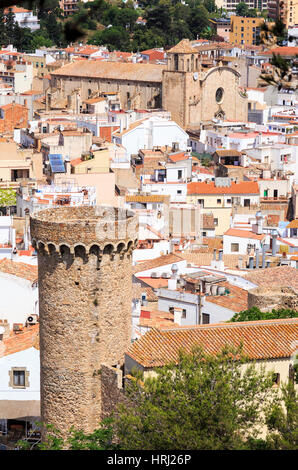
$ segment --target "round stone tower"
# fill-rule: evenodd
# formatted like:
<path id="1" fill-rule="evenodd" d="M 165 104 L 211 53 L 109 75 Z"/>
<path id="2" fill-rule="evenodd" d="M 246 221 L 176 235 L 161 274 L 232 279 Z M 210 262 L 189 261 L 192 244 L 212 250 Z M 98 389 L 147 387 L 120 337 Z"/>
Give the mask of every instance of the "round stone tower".
<path id="1" fill-rule="evenodd" d="M 122 209 L 98 206 L 100 207 L 63 207 L 41 211 L 33 215 L 30 222 L 32 243 L 38 253 L 41 371 L 41 417 L 43 422 L 52 424 L 64 434 L 72 425 L 87 432 L 92 431 L 99 423 L 101 416 L 101 397 L 100 368 L 102 363 L 113 365 L 120 364 L 130 343 L 131 335 L 132 263 L 131 254 L 137 243 L 138 229 L 138 218 L 133 212 Z"/>

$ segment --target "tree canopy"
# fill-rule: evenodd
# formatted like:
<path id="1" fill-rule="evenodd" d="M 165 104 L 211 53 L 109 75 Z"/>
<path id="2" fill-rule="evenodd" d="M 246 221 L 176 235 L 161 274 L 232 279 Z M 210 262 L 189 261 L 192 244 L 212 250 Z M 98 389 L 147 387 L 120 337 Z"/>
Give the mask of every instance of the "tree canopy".
<path id="1" fill-rule="evenodd" d="M 272 311 L 262 312 L 258 307 L 253 307 L 249 309 L 235 314 L 230 321 L 235 322 L 250 321 L 275 319 L 290 318 L 298 317 L 298 311 L 293 310 L 284 308 L 280 309 L 273 309 Z"/>
<path id="2" fill-rule="evenodd" d="M 125 392 L 128 400 L 126 405 L 120 405 L 113 417 L 103 421 L 93 433 L 87 434 L 79 430 L 71 429 L 67 439 L 63 440 L 58 432 L 48 426 L 47 439 L 38 447 L 42 449 L 82 449 L 161 450 L 184 450 L 205 449 L 216 450 L 289 449 L 297 448 L 297 394 L 292 381 L 282 387 L 282 394 L 274 385 L 274 374 L 256 365 L 244 358 L 241 347 L 237 349 L 226 348 L 215 356 L 207 355 L 199 347 L 188 354 L 181 353 L 177 364 L 170 364 L 165 367 L 156 369 L 154 375 L 144 378 L 139 371 L 132 372 L 133 378 L 126 382 Z M 267 424 L 268 434 L 264 437 L 261 432 Z M 18 446 L 22 448 L 30 446 L 25 442 Z"/>

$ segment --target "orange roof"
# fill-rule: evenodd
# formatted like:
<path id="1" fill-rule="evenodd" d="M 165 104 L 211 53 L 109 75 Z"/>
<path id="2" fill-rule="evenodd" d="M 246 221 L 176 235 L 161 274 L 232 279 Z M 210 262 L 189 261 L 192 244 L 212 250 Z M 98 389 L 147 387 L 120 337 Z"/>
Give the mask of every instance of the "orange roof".
<path id="1" fill-rule="evenodd" d="M 168 279 L 160 278 L 162 277 L 157 278 L 145 277 L 138 277 L 138 279 L 142 281 L 148 285 L 153 288 L 157 288 L 168 287 Z"/>
<path id="2" fill-rule="evenodd" d="M 296 228 L 297 230 L 298 226 L 298 219 L 294 219 L 296 220 L 292 220 L 286 227 L 287 228 Z"/>
<path id="3" fill-rule="evenodd" d="M 194 347 L 201 346 L 206 353 L 214 355 L 221 351 L 226 345 L 237 347 L 243 342 L 243 352 L 250 360 L 261 360 L 290 357 L 295 352 L 298 333 L 298 318 L 289 319 L 244 322 L 181 327 L 176 329 L 152 330 L 133 343 L 127 351 L 127 355 L 143 366 L 149 368 L 158 367 L 173 362 L 177 363 L 180 349 L 190 354 Z"/>
<path id="4" fill-rule="evenodd" d="M 32 347 L 39 350 L 39 324 L 24 328 L 23 332 L 17 334 L 13 333 L 9 338 L 3 339 L 2 343 L 4 347 L 0 349 L 0 357 L 7 356 L 19 352 L 23 351 Z"/>
<path id="5" fill-rule="evenodd" d="M 12 261 L 5 258 L 0 260 L 0 271 L 3 273 L 10 274 L 21 278 L 26 279 L 32 282 L 36 282 L 38 277 L 38 270 L 37 266 L 32 265 L 19 262 Z"/>
<path id="6" fill-rule="evenodd" d="M 279 267 L 266 268 L 264 276 L 264 270 L 255 270 L 248 272 L 245 276 L 245 278 L 260 287 L 276 286 L 281 287 L 285 287 L 290 286 L 298 290 L 298 282 L 297 269 L 293 267 L 285 266 L 277 266 Z"/>
<path id="7" fill-rule="evenodd" d="M 264 239 L 266 235 L 264 234 L 259 234 L 259 235 L 253 232 L 240 229 L 236 229 L 230 228 L 224 234 L 224 235 L 237 237 L 254 239 L 261 240 L 263 240 Z"/>
<path id="8" fill-rule="evenodd" d="M 264 52 L 263 55 L 271 55 L 276 54 L 274 55 L 289 56 L 296 56 L 297 54 L 297 47 L 284 46 L 282 47 L 278 47 L 269 51 Z"/>
<path id="9" fill-rule="evenodd" d="M 160 257 L 150 260 L 141 263 L 133 267 L 133 272 L 136 273 L 141 272 L 159 267 L 164 266 L 182 261 L 184 260 L 179 256 L 175 254 L 171 253 L 169 254 L 160 256 Z"/>
<path id="10" fill-rule="evenodd" d="M 181 161 L 188 160 L 189 156 L 184 153 L 186 152 L 181 152 L 181 153 L 170 155 L 168 157 L 172 162 L 176 162 Z"/>
<path id="11" fill-rule="evenodd" d="M 202 194 L 259 194 L 258 182 L 244 181 L 239 183 L 232 182 L 230 187 L 221 187 L 215 186 L 215 182 L 193 182 L 188 184 L 187 187 L 188 191 L 187 192 L 188 195 L 197 194 L 199 195 Z"/>
<path id="12" fill-rule="evenodd" d="M 30 12 L 30 10 L 22 8 L 23 7 L 12 6 L 10 7 L 9 7 L 5 9 L 4 10 L 4 14 L 8 14 L 10 9 L 12 12 L 13 13 L 26 13 Z"/>

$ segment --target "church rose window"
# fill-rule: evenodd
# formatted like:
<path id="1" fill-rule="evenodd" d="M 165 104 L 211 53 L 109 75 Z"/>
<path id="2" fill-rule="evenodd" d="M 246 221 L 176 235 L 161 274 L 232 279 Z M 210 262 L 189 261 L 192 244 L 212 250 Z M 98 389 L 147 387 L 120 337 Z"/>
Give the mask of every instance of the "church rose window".
<path id="1" fill-rule="evenodd" d="M 216 92 L 215 96 L 216 98 L 217 103 L 220 103 L 222 100 L 224 91 L 223 88 L 221 88 L 221 87 L 217 89 Z"/>

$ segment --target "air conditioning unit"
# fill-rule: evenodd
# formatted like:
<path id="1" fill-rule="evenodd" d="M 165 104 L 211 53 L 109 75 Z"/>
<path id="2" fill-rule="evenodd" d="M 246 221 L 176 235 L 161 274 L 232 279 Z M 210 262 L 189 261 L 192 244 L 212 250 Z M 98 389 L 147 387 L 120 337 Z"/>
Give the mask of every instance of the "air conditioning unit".
<path id="1" fill-rule="evenodd" d="M 38 323 L 38 315 L 34 314 L 33 314 L 29 316 L 28 315 L 26 322 L 26 323 L 30 325 L 34 325 Z"/>
<path id="2" fill-rule="evenodd" d="M 159 278 L 159 277 L 158 273 L 154 272 L 151 273 L 151 278 Z"/>

